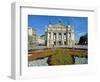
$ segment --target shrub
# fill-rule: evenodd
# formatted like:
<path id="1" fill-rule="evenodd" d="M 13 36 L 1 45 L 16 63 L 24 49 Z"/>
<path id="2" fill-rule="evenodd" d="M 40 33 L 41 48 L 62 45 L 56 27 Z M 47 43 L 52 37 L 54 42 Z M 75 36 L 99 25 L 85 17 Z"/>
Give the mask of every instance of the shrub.
<path id="1" fill-rule="evenodd" d="M 49 61 L 47 62 L 51 65 L 62 65 L 73 64 L 73 57 L 71 55 L 67 54 L 65 54 L 65 52 L 61 49 L 57 49 L 53 54 L 53 56 L 52 54 L 50 58 L 49 56 Z"/>

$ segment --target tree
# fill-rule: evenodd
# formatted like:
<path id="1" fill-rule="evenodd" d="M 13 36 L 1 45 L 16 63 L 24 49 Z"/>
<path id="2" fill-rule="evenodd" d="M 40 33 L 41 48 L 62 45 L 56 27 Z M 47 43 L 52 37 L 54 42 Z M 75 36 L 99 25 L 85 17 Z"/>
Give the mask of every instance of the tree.
<path id="1" fill-rule="evenodd" d="M 83 45 L 87 45 L 88 43 L 88 34 L 86 32 L 86 34 L 80 37 L 79 42 L 78 44 Z"/>

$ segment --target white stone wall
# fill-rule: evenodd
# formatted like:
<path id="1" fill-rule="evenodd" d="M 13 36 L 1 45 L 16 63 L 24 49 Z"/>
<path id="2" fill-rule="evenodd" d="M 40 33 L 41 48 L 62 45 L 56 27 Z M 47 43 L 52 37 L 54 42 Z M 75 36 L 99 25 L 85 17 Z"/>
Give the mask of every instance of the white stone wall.
<path id="1" fill-rule="evenodd" d="M 45 44 L 45 40 L 44 40 L 40 38 L 37 39 L 38 44 Z"/>
<path id="2" fill-rule="evenodd" d="M 28 27 L 28 49 L 31 49 L 37 46 L 38 45 L 37 40 L 37 38 L 36 31 L 30 27 L 29 29 Z"/>
<path id="3" fill-rule="evenodd" d="M 28 30 L 28 35 L 32 35 L 32 29 L 30 27 Z"/>

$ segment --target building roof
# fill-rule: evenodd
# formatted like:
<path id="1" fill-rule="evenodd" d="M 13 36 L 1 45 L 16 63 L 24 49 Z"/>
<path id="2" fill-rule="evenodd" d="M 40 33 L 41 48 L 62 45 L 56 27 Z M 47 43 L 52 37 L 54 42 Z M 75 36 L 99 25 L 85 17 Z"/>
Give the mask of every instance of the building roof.
<path id="1" fill-rule="evenodd" d="M 58 23 L 59 24 L 55 24 L 54 27 L 57 28 L 64 28 L 66 27 L 62 24 Z"/>
<path id="2" fill-rule="evenodd" d="M 57 24 L 52 24 L 50 20 L 49 23 L 48 27 L 57 28 L 65 28 L 65 26 L 59 18 L 59 20 Z"/>

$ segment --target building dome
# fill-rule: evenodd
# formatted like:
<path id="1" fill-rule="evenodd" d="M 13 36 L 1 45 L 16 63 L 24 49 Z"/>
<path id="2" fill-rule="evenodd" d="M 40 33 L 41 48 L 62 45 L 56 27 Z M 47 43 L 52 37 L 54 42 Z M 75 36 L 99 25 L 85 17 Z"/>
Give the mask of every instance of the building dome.
<path id="1" fill-rule="evenodd" d="M 58 23 L 53 26 L 56 28 L 64 28 L 65 27 L 60 18 L 58 22 Z"/>
<path id="2" fill-rule="evenodd" d="M 62 24 L 58 24 L 60 23 L 56 24 L 53 26 L 56 28 L 62 28 L 66 27 Z"/>
<path id="3" fill-rule="evenodd" d="M 50 28 L 54 26 L 51 24 L 49 24 L 48 27 L 50 27 Z"/>

